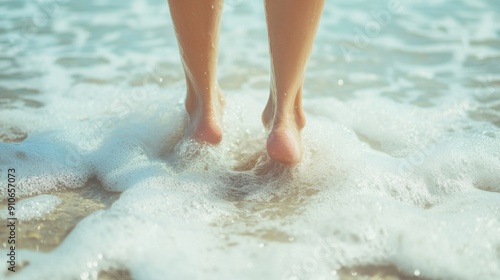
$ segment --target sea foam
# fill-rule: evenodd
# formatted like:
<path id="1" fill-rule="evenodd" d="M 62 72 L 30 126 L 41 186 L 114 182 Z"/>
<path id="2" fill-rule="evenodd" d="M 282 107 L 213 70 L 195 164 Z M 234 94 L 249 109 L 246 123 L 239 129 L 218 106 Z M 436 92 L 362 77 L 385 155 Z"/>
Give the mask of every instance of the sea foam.
<path id="1" fill-rule="evenodd" d="M 25 73 L 22 83 L 8 75 L 0 84 L 18 94 L 0 104 L 0 181 L 6 182 L 6 169 L 16 168 L 18 205 L 25 220 L 42 219 L 62 205 L 61 198 L 49 194 L 83 188 L 90 179 L 100 183 L 93 187 L 121 194 L 111 206 L 85 216 L 56 248 L 47 252 L 18 249 L 18 261 L 25 266 L 7 279 L 95 279 L 104 271 L 125 271 L 134 279 L 341 279 L 342 273 L 376 267 L 391 271 L 401 278 L 412 276 L 441 279 L 499 279 L 500 273 L 500 148 L 498 76 L 492 74 L 494 67 L 482 58 L 498 59 L 498 24 L 489 17 L 480 17 L 486 9 L 499 10 L 491 1 L 462 1 L 458 10 L 445 1 L 435 2 L 432 21 L 427 14 L 428 10 L 417 3 L 404 3 L 403 14 L 393 14 L 389 23 L 363 47 L 356 46 L 356 28 L 371 20 L 370 12 L 386 9 L 386 1 L 373 1 L 366 10 L 345 1 L 327 3 L 308 71 L 304 93 L 307 125 L 303 131 L 303 161 L 294 168 L 270 162 L 265 149 L 266 134 L 259 117 L 267 99 L 269 80 L 269 61 L 262 4 L 233 0 L 223 17 L 219 73 L 227 104 L 223 122 L 224 138 L 219 146 L 200 145 L 184 134 L 187 120 L 182 99 L 185 93 L 184 78 L 165 2 L 135 2 L 133 12 L 129 5 L 100 7 L 72 2 L 59 8 L 68 16 L 56 14 L 45 32 L 31 38 L 30 46 L 40 52 L 32 53 L 20 47 L 13 63 L 0 60 L 3 73 Z M 24 16 L 37 7 L 29 3 L 11 8 Z M 347 43 L 356 50 L 348 63 L 340 47 Z M 15 17 L 6 12 L 6 21 L 15 23 Z M 6 188 L 1 188 L 0 195 L 6 197 Z M 82 15 L 94 19 L 81 22 Z"/>

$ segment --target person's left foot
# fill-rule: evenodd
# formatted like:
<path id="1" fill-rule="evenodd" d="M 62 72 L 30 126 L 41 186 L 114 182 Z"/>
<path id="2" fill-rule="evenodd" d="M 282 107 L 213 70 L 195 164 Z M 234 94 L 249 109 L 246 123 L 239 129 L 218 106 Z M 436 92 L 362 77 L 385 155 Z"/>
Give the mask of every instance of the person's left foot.
<path id="1" fill-rule="evenodd" d="M 225 104 L 223 94 L 219 91 L 215 100 L 203 102 L 193 94 L 188 94 L 186 101 L 186 110 L 189 116 L 189 130 L 193 139 L 201 143 L 205 143 L 214 145 L 220 143 L 222 140 L 222 117 Z"/>

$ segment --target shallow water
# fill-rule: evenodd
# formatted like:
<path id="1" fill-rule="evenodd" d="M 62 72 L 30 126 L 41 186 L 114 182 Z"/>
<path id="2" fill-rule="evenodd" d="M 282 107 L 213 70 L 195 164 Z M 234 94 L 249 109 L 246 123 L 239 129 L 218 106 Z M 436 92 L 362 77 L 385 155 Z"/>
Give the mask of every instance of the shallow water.
<path id="1" fill-rule="evenodd" d="M 265 133 L 259 121 L 269 87 L 269 59 L 262 1 L 226 0 L 223 18 L 219 62 L 220 83 L 227 97 L 223 142 L 217 147 L 202 147 L 183 138 L 185 115 L 183 108 L 184 81 L 171 22 L 165 1 L 65 1 L 3 1 L 0 7 L 0 153 L 1 182 L 7 182 L 7 168 L 16 168 L 18 207 L 18 261 L 23 268 L 7 279 L 294 279 L 352 279 L 381 278 L 500 279 L 500 24 L 497 20 L 500 6 L 495 0 L 459 1 L 328 1 L 308 69 L 304 100 L 308 123 L 304 131 L 304 162 L 291 169 L 270 163 L 265 153 Z M 1 198 L 6 198 L 6 188 L 0 188 Z M 0 228 L 0 236 L 7 236 L 6 228 Z"/>

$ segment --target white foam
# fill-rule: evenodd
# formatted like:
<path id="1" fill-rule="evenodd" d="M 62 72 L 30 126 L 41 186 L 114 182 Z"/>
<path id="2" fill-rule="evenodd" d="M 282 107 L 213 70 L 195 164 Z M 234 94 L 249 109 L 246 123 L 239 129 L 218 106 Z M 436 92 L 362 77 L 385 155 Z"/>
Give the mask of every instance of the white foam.
<path id="1" fill-rule="evenodd" d="M 27 221 L 39 219 L 54 211 L 56 208 L 62 201 L 59 197 L 52 195 L 48 195 L 44 194 L 33 197 L 26 198 L 16 202 L 15 207 L 15 218 L 20 221 Z M 10 216 L 6 207 L 0 210 L 2 219 L 6 219 L 13 216 Z"/>
<path id="2" fill-rule="evenodd" d="M 495 279 L 500 277 L 500 140 L 497 90 L 492 79 L 481 85 L 476 82 L 481 75 L 471 54 L 476 52 L 498 57 L 498 50 L 484 42 L 500 29 L 490 17 L 483 19 L 486 31 L 468 37 L 466 47 L 454 28 L 459 28 L 458 14 L 444 2 L 435 3 L 437 15 L 431 22 L 417 3 L 404 3 L 405 15 L 396 16 L 367 47 L 360 48 L 350 65 L 336 46 L 353 37 L 352 31 L 371 16 L 347 2 L 328 2 L 323 20 L 304 93 L 307 125 L 303 132 L 303 163 L 291 169 L 269 162 L 265 148 L 266 135 L 259 118 L 266 101 L 269 70 L 264 16 L 261 4 L 235 3 L 224 14 L 219 73 L 227 97 L 223 142 L 215 147 L 202 146 L 184 138 L 183 76 L 173 36 L 164 3 L 135 3 L 136 11 L 120 6 L 116 14 L 109 10 L 67 6 L 68 14 L 75 10 L 100 14 L 95 20 L 80 24 L 77 16 L 54 18 L 54 36 L 69 32 L 75 36 L 68 45 L 60 44 L 42 54 L 20 56 L 16 61 L 28 72 L 30 64 L 41 65 L 41 77 L 26 78 L 23 83 L 40 87 L 40 93 L 30 97 L 44 105 L 37 108 L 22 105 L 19 98 L 12 107 L 0 109 L 0 134 L 15 139 L 14 127 L 29 137 L 19 144 L 0 143 L 0 169 L 3 183 L 7 168 L 16 168 L 19 204 L 27 209 L 25 219 L 36 219 L 38 214 L 54 210 L 60 200 L 47 192 L 81 187 L 93 176 L 108 190 L 122 193 L 110 209 L 100 210 L 84 218 L 57 248 L 47 253 L 19 250 L 19 259 L 30 264 L 8 279 L 95 279 L 100 270 L 127 269 L 135 279 L 291 279 L 338 278 L 341 268 L 376 265 L 393 266 L 406 276 L 446 279 Z M 84 66 L 69 63 L 97 57 L 108 61 Z M 118 19 L 122 16 L 140 17 L 136 29 Z M 480 10 L 465 13 L 474 21 L 481 17 Z M 373 9 L 385 8 L 387 2 L 373 1 Z M 32 37 L 32 46 L 42 48 L 44 42 Z M 9 80 L 0 84 L 15 88 L 20 82 Z M 397 61 L 382 58 L 393 52 Z M 169 34 L 162 45 L 156 39 Z M 445 36 L 445 44 L 432 41 Z M 472 22 L 469 33 L 480 27 Z M 7 192 L 1 187 L 0 194 L 4 198 Z M 169 82 L 161 83 L 157 75 Z M 102 31 L 105 23 L 110 32 Z M 137 40 L 123 41 L 128 36 Z M 150 17 L 157 9 L 162 12 Z"/>

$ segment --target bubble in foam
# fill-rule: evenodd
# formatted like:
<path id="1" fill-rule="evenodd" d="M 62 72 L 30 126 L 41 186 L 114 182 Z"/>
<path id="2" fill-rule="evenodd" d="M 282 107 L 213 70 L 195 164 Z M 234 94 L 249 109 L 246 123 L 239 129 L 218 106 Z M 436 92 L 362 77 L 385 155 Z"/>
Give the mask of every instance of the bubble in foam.
<path id="1" fill-rule="evenodd" d="M 45 191 L 62 188 L 75 188 L 82 187 L 90 176 L 91 172 L 90 167 L 78 149 L 71 143 L 59 140 L 53 135 L 47 134 L 30 136 L 22 142 L 14 144 L 0 143 L 0 169 L 4 170 L 11 169 L 15 169 L 16 179 L 16 195 L 19 196 L 38 194 Z M 6 188 L 0 189 L 0 195 L 5 196 Z"/>
<path id="2" fill-rule="evenodd" d="M 62 201 L 60 198 L 54 195 L 42 194 L 44 195 L 40 195 L 23 199 L 16 202 L 15 209 L 15 216 L 18 220 L 22 221 L 26 221 L 40 219 L 52 212 L 56 209 L 56 208 Z M 10 217 L 7 207 L 0 210 L 1 216 L 4 220 Z"/>

